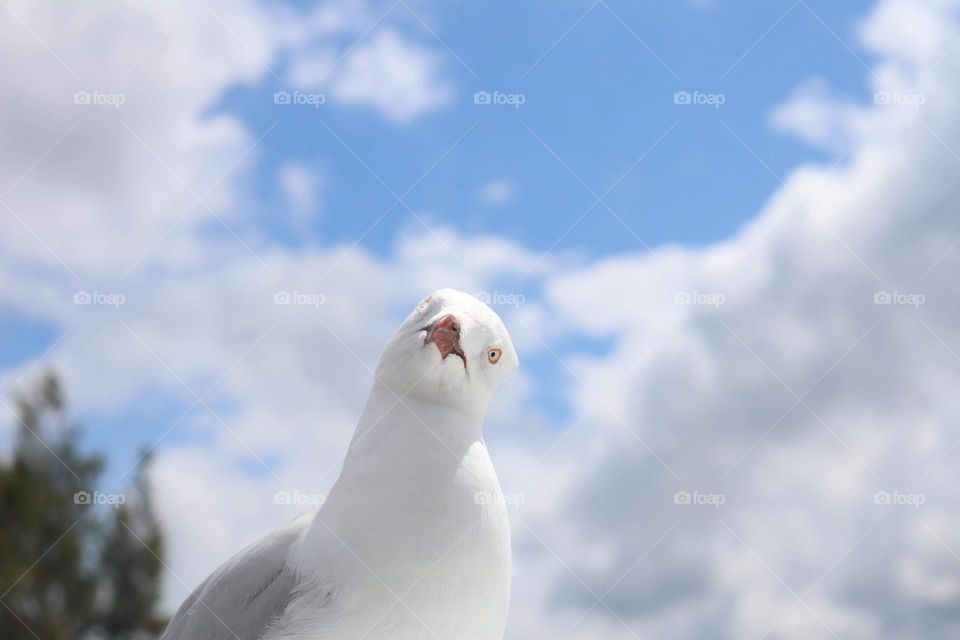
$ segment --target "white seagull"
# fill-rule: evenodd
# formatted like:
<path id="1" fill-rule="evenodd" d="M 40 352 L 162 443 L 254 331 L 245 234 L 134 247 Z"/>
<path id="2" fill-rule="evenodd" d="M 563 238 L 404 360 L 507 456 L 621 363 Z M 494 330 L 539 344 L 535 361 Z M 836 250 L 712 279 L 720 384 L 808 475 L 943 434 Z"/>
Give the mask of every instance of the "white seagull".
<path id="1" fill-rule="evenodd" d="M 482 437 L 485 410 L 501 381 L 519 362 L 510 338 L 498 314 L 474 297 L 450 288 L 432 293 L 417 306 L 386 345 L 376 370 L 375 380 L 344 461 L 343 468 L 321 509 L 247 547 L 208 577 L 180 606 L 161 638 L 165 640 L 500 640 L 503 635 L 509 599 L 511 562 L 509 523 L 501 489 Z"/>

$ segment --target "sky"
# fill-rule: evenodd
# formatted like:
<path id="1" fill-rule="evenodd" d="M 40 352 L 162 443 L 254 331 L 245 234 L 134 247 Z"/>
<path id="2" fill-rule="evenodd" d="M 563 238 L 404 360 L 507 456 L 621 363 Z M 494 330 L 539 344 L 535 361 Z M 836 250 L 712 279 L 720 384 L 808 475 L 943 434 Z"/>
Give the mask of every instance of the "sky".
<path id="1" fill-rule="evenodd" d="M 960 4 L 954 0 L 851 2 L 706 0 L 640 3 L 224 2 L 6 2 L 0 37 L 0 456 L 17 429 L 11 398 L 47 367 L 61 374 L 86 446 L 110 455 L 100 492 L 123 492 L 144 446 L 154 452 L 150 478 L 169 539 L 164 604 L 169 611 L 220 562 L 305 506 L 276 500 L 277 494 L 322 497 L 334 481 L 384 341 L 423 295 L 447 285 L 475 293 L 501 313 L 520 354 L 522 369 L 502 388 L 488 417 L 486 439 L 511 508 L 515 564 L 508 638 L 951 638 L 960 634 L 960 496 L 951 469 L 960 454 L 958 295 L 952 275 L 960 265 L 957 171 L 960 167 Z"/>

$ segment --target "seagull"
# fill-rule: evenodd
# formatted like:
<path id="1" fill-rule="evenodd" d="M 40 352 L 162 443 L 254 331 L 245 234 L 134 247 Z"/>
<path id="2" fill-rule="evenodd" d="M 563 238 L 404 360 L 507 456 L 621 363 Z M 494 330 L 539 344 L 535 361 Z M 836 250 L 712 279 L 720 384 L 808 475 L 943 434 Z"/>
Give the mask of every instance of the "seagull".
<path id="1" fill-rule="evenodd" d="M 305 515 L 247 547 L 217 569 L 180 605 L 160 640 L 500 640 L 503 636 L 509 601 L 511 561 L 510 531 L 505 501 L 481 432 L 488 404 L 506 374 L 518 366 L 518 358 L 504 324 L 494 311 L 474 296 L 446 288 L 426 296 L 402 324 L 383 349 L 369 396 L 346 454 L 342 471 L 319 511 Z"/>

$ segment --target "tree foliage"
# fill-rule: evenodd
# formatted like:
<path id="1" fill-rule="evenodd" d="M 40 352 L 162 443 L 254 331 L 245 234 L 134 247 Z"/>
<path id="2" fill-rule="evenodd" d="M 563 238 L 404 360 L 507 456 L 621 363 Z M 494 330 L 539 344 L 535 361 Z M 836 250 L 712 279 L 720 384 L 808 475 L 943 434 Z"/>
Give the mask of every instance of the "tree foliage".
<path id="1" fill-rule="evenodd" d="M 10 456 L 0 460 L 0 635 L 6 639 L 72 640 L 102 638 L 135 639 L 156 637 L 164 624 L 156 612 L 160 595 L 163 540 L 144 475 L 146 456 L 137 471 L 136 480 L 127 493 L 106 496 L 95 489 L 105 461 L 102 456 L 80 451 L 78 430 L 68 419 L 63 391 L 55 375 L 47 373 L 32 391 L 16 399 L 18 431 Z"/>

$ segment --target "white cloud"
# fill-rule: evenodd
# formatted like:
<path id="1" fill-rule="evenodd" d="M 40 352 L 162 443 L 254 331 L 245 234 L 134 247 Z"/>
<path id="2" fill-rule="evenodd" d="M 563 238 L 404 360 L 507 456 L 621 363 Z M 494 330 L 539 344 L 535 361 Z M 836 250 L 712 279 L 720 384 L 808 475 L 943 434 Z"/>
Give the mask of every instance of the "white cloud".
<path id="1" fill-rule="evenodd" d="M 320 43 L 304 46 L 293 56 L 284 79 L 294 86 L 309 90 L 321 89 L 327 86 L 341 61 L 337 48 L 331 43 L 322 40 Z"/>
<path id="2" fill-rule="evenodd" d="M 877 4 L 877 8 L 860 25 L 859 36 L 865 46 L 885 58 L 885 63 L 900 66 L 914 66 L 916 71 L 932 65 L 947 52 L 955 36 L 954 29 L 956 3 L 952 0 L 913 2 L 909 0 L 887 0 Z"/>
<path id="3" fill-rule="evenodd" d="M 515 200 L 517 193 L 517 187 L 514 181 L 506 178 L 498 178 L 483 185 L 479 190 L 477 194 L 477 199 L 484 205 L 496 207 L 503 206 L 509 204 Z"/>
<path id="4" fill-rule="evenodd" d="M 370 3 L 353 0 L 328 0 L 303 10 L 287 5 L 270 5 L 273 28 L 277 40 L 285 46 L 296 50 L 306 47 L 324 37 L 346 35 L 358 36 L 364 33 L 378 17 L 375 7 L 371 7 Z"/>
<path id="5" fill-rule="evenodd" d="M 323 187 L 322 176 L 317 170 L 312 170 L 298 163 L 289 163 L 280 167 L 278 174 L 278 182 L 286 203 L 290 207 L 292 212 L 297 219 L 303 221 L 309 216 L 320 212 L 322 205 L 320 198 Z"/>
<path id="6" fill-rule="evenodd" d="M 955 354 L 960 344 L 951 276 L 960 266 L 960 255 L 949 248 L 960 232 L 954 211 L 960 192 L 952 176 L 959 166 L 949 148 L 960 148 L 960 125 L 952 114 L 960 100 L 960 52 L 945 47 L 933 68 L 915 65 L 935 58 L 921 32 L 901 24 L 893 44 L 891 12 L 904 11 L 903 3 L 884 2 L 866 22 L 862 36 L 869 42 L 884 43 L 875 88 L 920 93 L 928 98 L 922 106 L 871 104 L 856 108 L 818 96 L 792 124 L 814 142 L 829 143 L 840 120 L 855 118 L 863 138 L 837 168 L 806 166 L 793 172 L 753 223 L 728 242 L 701 250 L 664 250 L 648 256 L 622 256 L 549 280 L 550 306 L 577 330 L 615 339 L 611 354 L 577 362 L 576 412 L 586 414 L 539 465 L 552 478 L 579 468 L 582 483 L 570 492 L 562 509 L 528 514 L 548 564 L 556 553 L 587 585 L 565 572 L 557 578 L 549 604 L 560 634 L 603 593 L 606 606 L 596 605 L 567 637 L 657 637 L 897 638 L 952 636 L 960 626 L 960 617 L 942 605 L 956 592 L 955 536 L 960 498 L 950 471 L 956 458 L 954 424 L 960 405 L 952 389 L 960 380 Z M 910 24 L 937 23 L 937 42 L 960 36 L 960 24 L 933 3 L 912 3 Z M 675 491 L 723 495 L 721 507 L 674 504 Z M 676 291 L 724 294 L 719 306 L 673 300 Z M 875 504 L 877 491 L 900 497 L 906 505 Z M 900 304 L 875 304 L 875 294 L 887 290 Z M 542 496 L 531 489 L 527 504 L 537 505 Z"/>
<path id="7" fill-rule="evenodd" d="M 200 120 L 197 115 L 210 108 L 228 86 L 260 77 L 273 51 L 268 26 L 253 3 L 212 3 L 199 7 L 174 2 L 113 4 L 92 20 L 88 6 L 23 2 L 8 8 L 19 17 L 2 21 L 0 72 L 15 91 L 5 91 L 0 101 L 0 144 L 6 150 L 0 162 L 0 180 L 6 192 L 3 200 L 15 213 L 4 210 L 0 243 L 8 259 L 57 269 L 71 269 L 81 278 L 128 267 L 147 252 L 164 233 L 164 253 L 190 262 L 198 250 L 191 231 L 211 216 L 205 206 L 197 204 L 197 195 L 224 219 L 231 219 L 239 189 L 236 180 L 246 164 L 241 157 L 254 138 L 235 118 L 221 115 Z M 222 52 L 222 56 L 205 55 L 211 50 Z"/>
<path id="8" fill-rule="evenodd" d="M 770 117 L 771 123 L 777 130 L 792 134 L 808 144 L 835 152 L 842 153 L 859 138 L 866 109 L 850 101 L 844 101 L 830 97 L 828 85 L 823 78 L 816 77 L 810 79 L 795 90 L 786 103 L 774 110 Z"/>
<path id="9" fill-rule="evenodd" d="M 385 27 L 365 37 L 339 61 L 330 48 L 318 48 L 294 57 L 289 74 L 290 81 L 305 89 L 323 89 L 328 92 L 332 103 L 345 107 L 371 109 L 394 123 L 406 124 L 428 113 L 444 108 L 452 103 L 455 96 L 454 87 L 441 76 L 445 59 L 439 51 L 420 44 L 391 27 Z"/>

